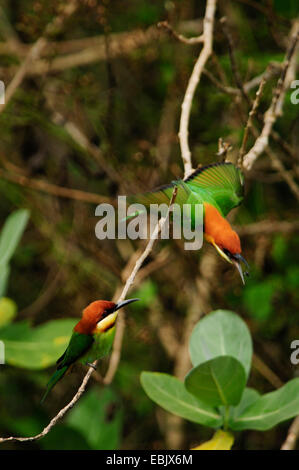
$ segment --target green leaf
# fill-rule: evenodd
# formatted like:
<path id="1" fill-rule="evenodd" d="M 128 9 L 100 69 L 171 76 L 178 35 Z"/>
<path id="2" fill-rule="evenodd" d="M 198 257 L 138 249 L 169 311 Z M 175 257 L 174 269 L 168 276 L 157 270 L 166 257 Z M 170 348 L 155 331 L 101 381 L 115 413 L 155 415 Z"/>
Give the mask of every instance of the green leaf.
<path id="1" fill-rule="evenodd" d="M 3 296 L 0 300 L 0 328 L 2 328 L 11 322 L 16 315 L 17 311 L 17 307 L 14 301 L 8 298 L 4 297 Z"/>
<path id="2" fill-rule="evenodd" d="M 222 423 L 222 417 L 215 409 L 200 401 L 186 390 L 183 383 L 176 378 L 168 374 L 152 372 L 142 372 L 141 377 L 141 383 L 143 388 L 147 394 L 153 401 L 166 410 L 187 420 L 212 427 L 219 427 Z"/>
<path id="3" fill-rule="evenodd" d="M 237 405 L 239 402 L 246 384 L 246 374 L 243 366 L 236 358 L 229 356 L 220 356 L 201 364 L 192 369 L 187 375 L 185 381 L 185 385 L 188 391 L 204 402 L 212 406 L 225 405 Z"/>
<path id="4" fill-rule="evenodd" d="M 123 416 L 116 394 L 110 388 L 106 388 L 100 391 L 93 389 L 86 393 L 80 400 L 76 407 L 72 410 L 67 419 L 67 423 L 75 430 L 80 431 L 91 448 L 95 450 L 111 450 L 118 449 L 120 445 L 120 439 L 122 427 Z"/>
<path id="5" fill-rule="evenodd" d="M 17 367 L 21 367 L 29 369 L 41 369 L 46 368 L 55 363 L 57 359 L 64 351 L 69 341 L 76 320 L 72 319 L 65 319 L 61 320 L 54 320 L 32 329 L 27 321 L 20 322 L 11 324 L 7 326 L 0 331 L 0 339 L 4 341 L 5 351 L 5 357 L 6 363 Z"/>
<path id="6" fill-rule="evenodd" d="M 267 320 L 272 312 L 272 299 L 274 295 L 278 289 L 277 283 L 275 279 L 268 279 L 264 281 L 260 281 L 256 284 L 248 285 L 244 290 L 243 298 L 245 306 L 248 310 L 253 318 L 260 320 Z"/>
<path id="7" fill-rule="evenodd" d="M 10 269 L 9 265 L 5 264 L 0 266 L 0 297 L 3 297 L 6 293 L 8 281 L 10 273 Z"/>
<path id="8" fill-rule="evenodd" d="M 235 407 L 231 407 L 231 419 L 235 419 L 239 416 L 251 405 L 258 400 L 260 396 L 259 392 L 254 389 L 245 387 L 240 403 Z"/>
<path id="9" fill-rule="evenodd" d="M 295 378 L 276 391 L 264 395 L 256 400 L 237 417 L 231 420 L 229 424 L 231 429 L 236 430 L 252 429 L 264 431 L 271 428 L 281 422 L 291 418 L 299 414 L 299 378 Z"/>
<path id="10" fill-rule="evenodd" d="M 196 366 L 210 359 L 224 355 L 231 356 L 238 360 L 243 366 L 248 377 L 250 369 L 252 354 L 252 342 L 250 334 L 246 324 L 240 317 L 231 311 L 217 310 L 204 317 L 194 328 L 190 340 L 190 354 L 193 365 Z"/>
<path id="11" fill-rule="evenodd" d="M 197 447 L 196 447 L 191 450 L 230 450 L 234 442 L 234 436 L 230 433 L 226 431 L 218 430 L 210 440 L 205 442 Z"/>
<path id="12" fill-rule="evenodd" d="M 29 210 L 22 209 L 14 212 L 7 218 L 4 225 L 0 235 L 0 265 L 6 265 L 9 261 L 13 254 L 19 242 L 28 221 L 29 217 Z"/>

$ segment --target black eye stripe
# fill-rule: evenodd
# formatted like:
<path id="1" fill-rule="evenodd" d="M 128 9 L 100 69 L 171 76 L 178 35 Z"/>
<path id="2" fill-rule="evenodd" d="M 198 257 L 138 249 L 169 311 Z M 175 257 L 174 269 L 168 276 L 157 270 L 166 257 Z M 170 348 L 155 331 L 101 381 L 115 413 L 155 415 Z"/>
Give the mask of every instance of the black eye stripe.
<path id="1" fill-rule="evenodd" d="M 228 257 L 232 258 L 234 256 L 229 252 L 230 251 L 224 248 L 222 250 Z"/>
<path id="2" fill-rule="evenodd" d="M 105 310 L 101 317 L 101 320 L 108 316 L 110 314 L 114 312 L 114 308 L 109 309 Z"/>

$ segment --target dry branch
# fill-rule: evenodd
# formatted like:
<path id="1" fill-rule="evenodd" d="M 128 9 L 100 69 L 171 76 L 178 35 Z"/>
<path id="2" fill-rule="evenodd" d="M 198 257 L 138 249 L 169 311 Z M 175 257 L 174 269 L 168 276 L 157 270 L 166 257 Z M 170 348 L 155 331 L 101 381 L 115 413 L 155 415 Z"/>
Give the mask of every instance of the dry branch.
<path id="1" fill-rule="evenodd" d="M 12 80 L 9 84 L 6 90 L 5 95 L 5 103 L 0 105 L 0 112 L 4 110 L 10 100 L 21 84 L 28 71 L 30 70 L 32 63 L 36 61 L 39 57 L 43 50 L 47 44 L 48 40 L 48 36 L 55 34 L 60 30 L 64 20 L 75 12 L 79 5 L 79 0 L 71 0 L 64 5 L 61 13 L 56 16 L 46 27 L 43 34 L 31 47 L 29 51 L 24 60 L 18 69 Z"/>
<path id="2" fill-rule="evenodd" d="M 295 448 L 297 440 L 298 440 L 299 432 L 299 416 L 297 416 L 292 423 L 289 429 L 287 437 L 281 448 L 281 450 L 292 450 Z"/>
<path id="3" fill-rule="evenodd" d="M 186 178 L 192 172 L 191 153 L 188 141 L 188 130 L 192 103 L 195 92 L 205 65 L 212 52 L 214 19 L 216 7 L 216 0 L 207 0 L 205 16 L 203 22 L 203 47 L 196 62 L 189 80 L 188 84 L 182 105 L 182 109 L 180 121 L 179 133 L 179 137 L 182 157 L 184 165 L 184 177 Z"/>
<path id="4" fill-rule="evenodd" d="M 278 105 L 280 98 L 285 92 L 285 82 L 288 70 L 299 39 L 299 25 L 297 25 L 296 33 L 291 40 L 289 48 L 286 54 L 284 65 L 281 72 L 281 75 L 277 83 L 270 106 L 265 114 L 264 121 L 264 125 L 261 133 L 248 153 L 244 157 L 243 162 L 243 166 L 246 170 L 250 170 L 258 156 L 264 152 L 268 145 L 269 139 L 273 126 L 281 111 L 281 106 L 278 107 Z"/>

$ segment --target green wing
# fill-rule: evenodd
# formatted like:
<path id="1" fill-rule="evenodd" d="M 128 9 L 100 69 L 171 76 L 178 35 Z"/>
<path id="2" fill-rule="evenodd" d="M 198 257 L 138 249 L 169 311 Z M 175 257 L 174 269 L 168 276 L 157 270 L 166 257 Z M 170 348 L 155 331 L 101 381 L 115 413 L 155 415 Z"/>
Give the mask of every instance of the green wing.
<path id="1" fill-rule="evenodd" d="M 208 194 L 204 200 L 199 193 L 194 191 L 182 180 L 172 182 L 170 185 L 158 187 L 157 189 L 147 193 L 129 197 L 128 201 L 132 203 L 137 202 L 150 209 L 151 213 L 155 213 L 159 210 L 158 206 L 165 203 L 166 209 L 168 208 L 175 187 L 178 189 L 174 203 L 182 209 L 184 205 L 189 205 L 191 208 L 190 212 L 186 213 L 185 210 L 181 211 L 180 210 L 179 219 L 182 224 L 184 219 L 191 220 L 191 228 L 194 229 L 196 222 L 195 214 L 196 210 L 196 205 L 201 204 L 208 199 Z M 138 210 L 126 218 L 136 217 L 135 216 L 145 211 Z M 210 197 L 211 203 L 217 205 Z M 174 215 L 171 215 L 171 220 L 174 220 Z M 154 205 L 157 205 L 156 209 Z"/>
<path id="2" fill-rule="evenodd" d="M 180 186 L 179 182 L 174 182 L 168 185 L 161 186 L 147 193 L 130 196 L 128 198 L 129 203 L 138 203 L 144 205 L 147 209 L 152 204 L 165 204 L 169 205 L 175 186 L 178 186 L 178 190 L 175 202 L 180 205 L 185 204 L 191 191 L 188 187 Z"/>
<path id="3" fill-rule="evenodd" d="M 64 366 L 68 366 L 72 364 L 86 353 L 91 346 L 94 340 L 92 335 L 88 335 L 79 333 L 75 331 L 72 335 L 68 346 L 66 350 L 62 356 L 57 360 L 57 369 L 62 369 Z"/>
<path id="4" fill-rule="evenodd" d="M 211 197 L 220 208 L 223 215 L 226 216 L 230 211 L 232 209 L 240 204 L 243 199 L 244 191 L 244 178 L 242 172 L 236 166 L 228 162 L 223 163 L 215 163 L 198 169 L 185 180 L 185 182 L 195 193 L 200 194 L 202 198 L 208 202 Z"/>

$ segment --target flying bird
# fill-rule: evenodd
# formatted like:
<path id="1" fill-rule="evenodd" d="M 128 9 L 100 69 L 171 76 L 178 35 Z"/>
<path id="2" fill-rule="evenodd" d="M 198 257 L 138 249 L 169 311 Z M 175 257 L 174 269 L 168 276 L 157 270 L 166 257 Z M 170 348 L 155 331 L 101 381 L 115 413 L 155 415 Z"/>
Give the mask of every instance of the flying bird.
<path id="1" fill-rule="evenodd" d="M 137 202 L 149 208 L 151 204 L 160 204 L 164 203 L 169 204 L 175 187 L 177 187 L 177 192 L 175 203 L 181 207 L 185 204 L 191 204 L 191 220 L 193 224 L 192 230 L 195 228 L 195 217 L 193 209 L 196 204 L 203 204 L 203 231 L 205 240 L 214 246 L 219 254 L 228 262 L 234 264 L 237 268 L 243 283 L 245 284 L 244 274 L 248 275 L 248 264 L 241 253 L 241 244 L 239 236 L 232 228 L 229 223 L 225 218 L 230 211 L 239 205 L 243 199 L 244 193 L 244 177 L 240 169 L 233 164 L 228 162 L 216 163 L 201 167 L 195 171 L 185 179 L 174 181 L 167 185 L 162 186 L 150 192 L 143 194 L 129 197 L 129 202 Z M 245 263 L 246 269 L 243 274 L 243 271 L 241 263 Z M 138 215 L 139 211 L 128 218 Z"/>
<path id="2" fill-rule="evenodd" d="M 47 385 L 47 389 L 40 403 L 44 401 L 50 391 L 60 379 L 64 376 L 67 371 L 75 362 L 79 361 L 93 367 L 92 362 L 103 357 L 109 353 L 112 346 L 115 333 L 115 327 L 119 309 L 131 303 L 140 300 L 135 298 L 116 303 L 103 300 L 98 300 L 91 303 L 83 310 L 81 319 L 75 326 L 68 345 L 64 353 L 57 361 L 57 369 L 51 378 Z"/>

